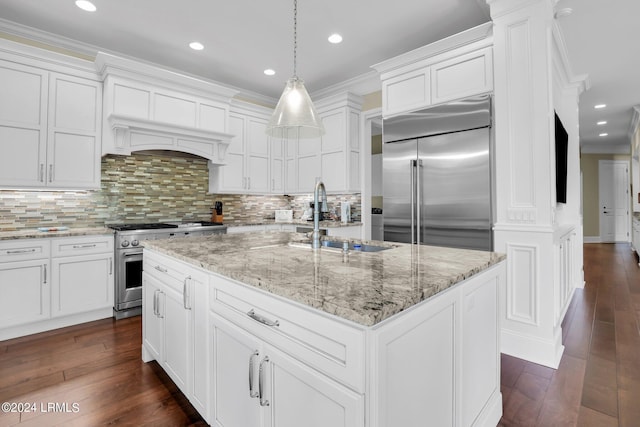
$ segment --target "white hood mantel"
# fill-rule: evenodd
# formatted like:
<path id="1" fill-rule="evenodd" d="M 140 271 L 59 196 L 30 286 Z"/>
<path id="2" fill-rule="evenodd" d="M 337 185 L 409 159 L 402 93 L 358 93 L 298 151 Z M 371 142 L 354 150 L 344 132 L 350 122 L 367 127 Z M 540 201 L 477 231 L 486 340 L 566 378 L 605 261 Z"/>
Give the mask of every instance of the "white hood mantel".
<path id="1" fill-rule="evenodd" d="M 185 152 L 203 157 L 215 164 L 224 164 L 226 151 L 233 135 L 227 132 L 227 118 L 231 99 L 237 92 L 219 85 L 176 73 L 154 66 L 100 52 L 97 56 L 95 64 L 104 82 L 102 154 L 130 155 L 134 151 L 159 150 L 169 150 Z"/>

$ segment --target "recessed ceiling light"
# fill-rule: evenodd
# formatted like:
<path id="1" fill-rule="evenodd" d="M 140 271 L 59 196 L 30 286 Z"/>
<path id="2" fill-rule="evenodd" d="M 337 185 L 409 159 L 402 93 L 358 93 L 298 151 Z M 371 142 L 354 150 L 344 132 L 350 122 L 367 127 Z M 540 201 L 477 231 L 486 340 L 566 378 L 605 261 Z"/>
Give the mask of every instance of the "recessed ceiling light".
<path id="1" fill-rule="evenodd" d="M 337 44 L 342 42 L 343 39 L 341 35 L 336 33 L 334 33 L 328 37 L 328 41 L 333 44 Z"/>
<path id="2" fill-rule="evenodd" d="M 196 41 L 189 43 L 189 47 L 194 50 L 203 50 L 204 48 L 204 46 L 200 43 Z"/>
<path id="3" fill-rule="evenodd" d="M 600 137 L 604 137 L 608 136 L 608 133 L 600 133 L 599 135 Z"/>
<path id="4" fill-rule="evenodd" d="M 97 9 L 95 5 L 89 1 L 85 0 L 78 0 L 75 2 L 76 6 L 85 11 L 92 12 L 96 11 Z"/>
<path id="5" fill-rule="evenodd" d="M 607 124 L 607 121 L 599 121 L 598 120 L 597 125 L 603 125 Z"/>
<path id="6" fill-rule="evenodd" d="M 272 76 L 275 75 L 275 71 L 272 69 L 265 69 L 263 72 L 264 74 L 268 76 Z"/>
<path id="7" fill-rule="evenodd" d="M 598 104 L 593 107 L 596 109 L 601 109 L 606 107 L 606 104 Z"/>

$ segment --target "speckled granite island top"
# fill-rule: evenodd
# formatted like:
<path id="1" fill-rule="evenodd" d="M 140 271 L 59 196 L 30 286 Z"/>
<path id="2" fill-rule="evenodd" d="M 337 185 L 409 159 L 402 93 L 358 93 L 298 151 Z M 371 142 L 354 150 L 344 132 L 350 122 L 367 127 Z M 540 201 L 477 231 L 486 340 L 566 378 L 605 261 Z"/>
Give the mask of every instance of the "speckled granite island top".
<path id="1" fill-rule="evenodd" d="M 503 260 L 505 255 L 491 252 L 379 242 L 375 243 L 394 247 L 380 252 L 351 252 L 346 257 L 341 251 L 323 248 L 317 252 L 299 243 L 305 239 L 303 234 L 282 232 L 264 232 L 149 241 L 145 241 L 145 247 L 249 285 L 366 326 L 372 326 L 410 307 Z"/>

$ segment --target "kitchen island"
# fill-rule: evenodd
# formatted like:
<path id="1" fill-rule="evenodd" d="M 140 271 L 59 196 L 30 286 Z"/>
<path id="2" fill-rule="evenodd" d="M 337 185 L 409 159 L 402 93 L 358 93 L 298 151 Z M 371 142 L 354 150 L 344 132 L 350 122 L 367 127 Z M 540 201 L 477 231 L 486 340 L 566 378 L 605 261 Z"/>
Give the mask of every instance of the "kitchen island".
<path id="1" fill-rule="evenodd" d="M 489 252 L 372 242 L 389 248 L 378 252 L 344 251 L 326 248 L 313 252 L 301 234 L 273 232 L 151 241 L 144 245 L 143 360 L 156 359 L 210 424 L 229 427 L 252 425 L 290 426 L 305 425 L 341 426 L 496 425 L 500 418 L 498 288 L 504 285 L 504 256 Z"/>

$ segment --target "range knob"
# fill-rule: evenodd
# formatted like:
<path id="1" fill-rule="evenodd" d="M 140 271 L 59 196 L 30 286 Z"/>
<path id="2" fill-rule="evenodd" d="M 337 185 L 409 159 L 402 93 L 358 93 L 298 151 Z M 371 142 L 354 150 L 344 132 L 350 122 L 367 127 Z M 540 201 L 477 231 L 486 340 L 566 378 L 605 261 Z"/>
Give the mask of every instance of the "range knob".
<path id="1" fill-rule="evenodd" d="M 130 243 L 128 240 L 124 240 L 121 242 L 121 246 L 124 247 L 128 247 Z"/>
<path id="2" fill-rule="evenodd" d="M 133 240 L 131 243 L 132 246 L 137 246 L 139 245 L 139 241 L 137 240 Z"/>

